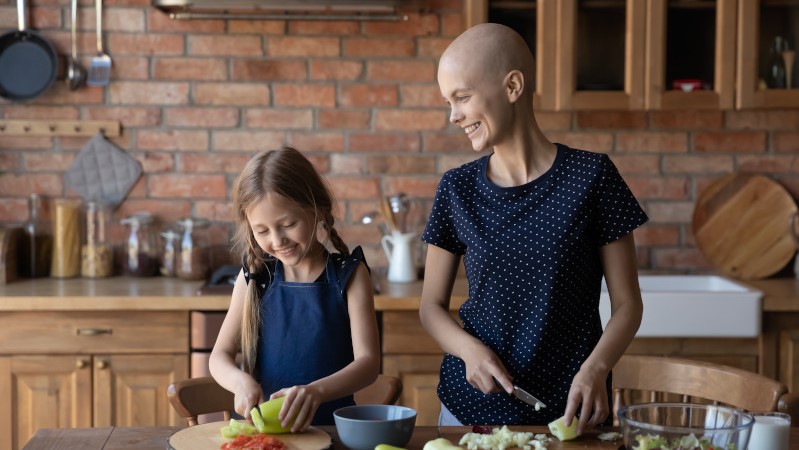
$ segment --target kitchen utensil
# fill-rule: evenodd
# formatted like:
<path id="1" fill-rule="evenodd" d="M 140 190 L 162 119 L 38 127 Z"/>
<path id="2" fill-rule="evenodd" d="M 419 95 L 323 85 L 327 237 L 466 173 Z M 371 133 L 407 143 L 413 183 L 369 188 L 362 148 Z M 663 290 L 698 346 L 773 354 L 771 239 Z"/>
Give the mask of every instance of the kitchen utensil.
<path id="1" fill-rule="evenodd" d="M 25 0 L 17 0 L 18 30 L 11 31 L 0 36 L 0 96 L 13 101 L 21 101 L 33 99 L 46 91 L 52 84 L 55 79 L 58 65 L 58 57 L 52 44 L 43 37 L 34 31 L 27 29 L 27 20 L 25 4 Z"/>
<path id="2" fill-rule="evenodd" d="M 388 231 L 387 226 L 385 222 L 381 220 L 381 216 L 379 212 L 375 211 L 372 211 L 365 214 L 361 217 L 361 223 L 365 225 L 376 224 L 381 234 L 381 237 L 387 235 Z"/>
<path id="3" fill-rule="evenodd" d="M 537 410 L 541 408 L 546 408 L 546 405 L 535 397 L 525 390 L 514 384 L 513 389 L 514 390 L 513 395 L 524 402 L 535 407 Z"/>
<path id="4" fill-rule="evenodd" d="M 221 437 L 220 428 L 229 424 L 228 422 L 212 422 L 182 429 L 170 436 L 167 443 L 167 448 L 175 450 L 219 450 L 222 444 L 231 440 Z M 304 433 L 289 433 L 273 435 L 285 444 L 287 449 L 296 450 L 320 450 L 328 448 L 331 444 L 331 437 L 326 432 L 314 427 L 309 427 Z"/>
<path id="5" fill-rule="evenodd" d="M 72 0 L 71 11 L 71 54 L 68 65 L 66 81 L 70 90 L 76 90 L 85 82 L 86 76 L 86 72 L 78 60 L 77 53 L 77 38 L 76 34 L 77 12 L 77 0 Z"/>
<path id="6" fill-rule="evenodd" d="M 795 51 L 791 50 L 786 50 L 782 52 L 782 56 L 784 63 L 786 75 L 786 87 L 791 90 L 792 87 L 793 66 L 795 59 Z"/>
<path id="7" fill-rule="evenodd" d="M 396 225 L 400 232 L 408 232 L 407 223 L 407 219 L 410 208 L 410 199 L 405 193 L 400 193 L 389 197 L 389 203 Z"/>
<path id="8" fill-rule="evenodd" d="M 414 431 L 417 414 L 415 410 L 407 407 L 396 405 L 356 405 L 338 409 L 334 413 L 334 418 L 337 434 L 342 443 L 351 450 L 374 450 L 378 444 L 387 444 L 395 447 L 404 448 L 409 441 Z"/>
<path id="9" fill-rule="evenodd" d="M 80 194 L 85 201 L 97 201 L 108 205 L 113 209 L 123 200 L 142 174 L 142 166 L 137 160 L 109 141 L 100 132 L 85 144 L 65 175 L 66 184 Z"/>
<path id="10" fill-rule="evenodd" d="M 790 216 L 797 212 L 797 206 L 789 192 L 775 181 L 763 175 L 745 174 L 730 174 L 715 180 L 700 193 L 693 213 L 692 226 L 697 246 L 704 256 L 726 275 L 745 280 L 764 278 L 774 274 L 786 266 L 797 251 L 788 226 Z"/>
<path id="11" fill-rule="evenodd" d="M 417 274 L 412 249 L 417 234 L 412 232 L 410 233 L 401 233 L 396 231 L 381 238 L 381 244 L 389 260 L 389 268 L 387 276 L 388 281 L 393 282 L 411 282 L 417 280 Z"/>
<path id="12" fill-rule="evenodd" d="M 390 203 L 390 199 L 387 197 L 382 197 L 379 206 L 380 214 L 383 218 L 384 222 L 388 225 L 388 230 L 392 233 L 399 230 Z"/>
<path id="13" fill-rule="evenodd" d="M 108 85 L 110 77 L 110 71 L 112 63 L 110 56 L 104 53 L 102 39 L 102 0 L 96 0 L 95 8 L 96 10 L 96 31 L 97 55 L 91 59 L 88 75 L 87 85 L 92 86 L 104 86 Z"/>

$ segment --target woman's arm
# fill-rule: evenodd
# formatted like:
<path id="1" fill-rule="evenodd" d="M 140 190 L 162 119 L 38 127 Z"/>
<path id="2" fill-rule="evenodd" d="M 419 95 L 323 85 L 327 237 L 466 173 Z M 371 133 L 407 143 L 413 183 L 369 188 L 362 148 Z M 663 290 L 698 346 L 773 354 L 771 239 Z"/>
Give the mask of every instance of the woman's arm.
<path id="1" fill-rule="evenodd" d="M 639 327 L 641 322 L 643 307 L 638 280 L 637 263 L 633 233 L 631 232 L 625 236 L 600 248 L 600 254 L 611 303 L 611 317 L 599 341 L 574 378 L 569 394 L 565 415 L 565 420 L 568 424 L 576 414 L 579 404 L 581 409 L 578 432 L 582 432 L 585 428 L 601 424 L 607 417 L 610 411 L 607 401 L 606 380 L 607 376 L 628 347 Z"/>

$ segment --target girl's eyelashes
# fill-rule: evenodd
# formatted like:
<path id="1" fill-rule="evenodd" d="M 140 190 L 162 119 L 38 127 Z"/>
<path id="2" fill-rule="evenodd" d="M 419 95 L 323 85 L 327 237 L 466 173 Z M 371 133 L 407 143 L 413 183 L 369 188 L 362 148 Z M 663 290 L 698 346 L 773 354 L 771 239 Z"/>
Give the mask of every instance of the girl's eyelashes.
<path id="1" fill-rule="evenodd" d="M 456 100 L 461 103 L 465 102 L 466 101 L 471 97 L 467 95 L 464 95 L 456 97 Z"/>

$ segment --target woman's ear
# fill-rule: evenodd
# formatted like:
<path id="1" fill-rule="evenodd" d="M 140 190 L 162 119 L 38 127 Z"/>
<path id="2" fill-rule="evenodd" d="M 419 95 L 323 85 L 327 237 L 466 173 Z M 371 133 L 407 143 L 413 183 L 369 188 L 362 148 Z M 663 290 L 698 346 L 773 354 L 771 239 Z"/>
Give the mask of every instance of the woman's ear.
<path id="1" fill-rule="evenodd" d="M 511 70 L 506 76 L 504 82 L 506 93 L 510 102 L 513 103 L 520 98 L 524 90 L 524 75 L 518 70 Z"/>

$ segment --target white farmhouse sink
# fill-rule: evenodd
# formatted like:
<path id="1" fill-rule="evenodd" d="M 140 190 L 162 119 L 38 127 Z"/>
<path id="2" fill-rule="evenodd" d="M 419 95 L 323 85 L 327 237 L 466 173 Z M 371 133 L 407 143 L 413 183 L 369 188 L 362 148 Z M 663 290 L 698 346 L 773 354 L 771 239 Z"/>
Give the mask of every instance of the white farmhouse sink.
<path id="1" fill-rule="evenodd" d="M 762 292 L 754 290 L 725 278 L 712 275 L 640 275 L 639 280 L 644 306 L 642 322 L 636 337 L 757 337 L 760 333 Z M 600 313 L 604 329 L 610 317 L 610 302 L 604 278 L 600 300 Z"/>

